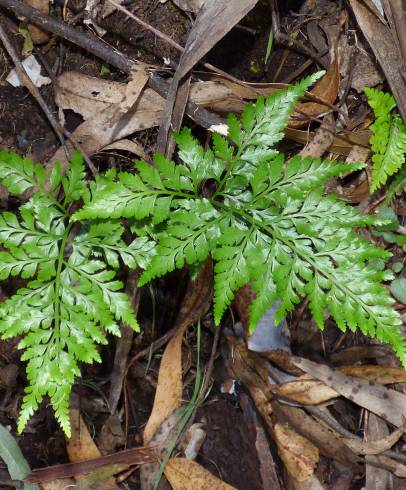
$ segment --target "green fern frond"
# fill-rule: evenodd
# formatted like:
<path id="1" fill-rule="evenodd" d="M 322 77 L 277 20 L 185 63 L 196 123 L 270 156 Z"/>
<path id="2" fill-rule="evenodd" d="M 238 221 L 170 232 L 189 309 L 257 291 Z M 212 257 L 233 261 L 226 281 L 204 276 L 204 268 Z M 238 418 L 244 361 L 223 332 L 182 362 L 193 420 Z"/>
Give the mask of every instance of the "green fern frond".
<path id="1" fill-rule="evenodd" d="M 385 199 L 385 205 L 390 205 L 396 195 L 399 195 L 406 192 L 406 166 L 403 166 L 402 168 L 394 178 L 388 187 L 387 195 Z"/>
<path id="2" fill-rule="evenodd" d="M 127 246 L 123 239 L 124 227 L 118 221 L 86 222 L 74 230 L 69 218 L 67 206 L 87 194 L 83 159 L 75 153 L 66 176 L 62 176 L 59 165 L 55 166 L 49 177 L 50 193 L 46 189 L 47 176 L 42 167 L 16 155 L 2 152 L 0 156 L 0 180 L 11 192 L 20 194 L 33 186 L 37 191 L 27 203 L 20 207 L 20 215 L 5 211 L 0 216 L 0 242 L 3 248 L 0 254 L 0 281 L 18 275 L 25 280 L 35 278 L 0 305 L 0 331 L 3 338 L 22 336 L 19 346 L 23 351 L 22 360 L 27 362 L 28 385 L 25 391 L 18 426 L 20 433 L 43 398 L 48 395 L 58 421 L 65 433 L 70 436 L 69 407 L 70 392 L 76 376 L 80 375 L 79 362 L 89 363 L 101 361 L 97 345 L 107 343 L 106 334 L 111 333 L 118 335 L 120 331 L 117 322 L 121 321 L 138 331 L 138 325 L 128 297 L 122 290 L 123 284 L 114 278 L 121 262 L 132 268 L 140 264 L 147 265 L 154 251 L 154 244 L 146 237 L 137 238 Z M 61 204 L 52 194 L 61 185 L 65 201 Z"/>
<path id="3" fill-rule="evenodd" d="M 146 228 L 154 221 L 162 223 L 157 238 L 156 253 L 141 277 L 141 285 L 176 268 L 199 264 L 210 254 L 214 260 L 214 316 L 217 324 L 239 288 L 248 283 L 252 284 L 256 297 L 250 306 L 250 326 L 252 330 L 272 302 L 281 301 L 274 321 L 278 322 L 304 298 L 308 297 L 310 310 L 321 329 L 328 314 L 334 319 L 341 330 L 356 329 L 390 344 L 406 367 L 405 340 L 400 330 L 401 318 L 391 306 L 393 302 L 382 282 L 389 277 L 374 267 L 374 258 L 386 258 L 390 255 L 353 231 L 379 222 L 375 217 L 360 213 L 333 196 L 323 195 L 323 187 L 330 178 L 361 169 L 365 164 L 347 164 L 317 159 L 294 157 L 286 161 L 274 146 L 282 137 L 284 129 L 298 99 L 321 74 L 316 74 L 300 83 L 247 106 L 239 121 L 233 114 L 228 117 L 228 140 L 221 136 L 213 135 L 213 150 L 204 150 L 186 129 L 176 136 L 181 164 L 177 166 L 157 154 L 153 168 L 137 163 L 138 175 L 120 174 L 102 189 L 96 190 L 75 218 L 105 218 L 112 214 L 115 218 L 132 216 L 138 220 L 147 217 Z M 388 115 L 393 108 L 393 100 L 387 96 L 382 96 L 375 113 L 382 119 L 377 127 L 388 129 Z M 165 213 L 160 212 L 155 204 L 161 199 L 167 199 Z M 391 143 L 389 153 L 393 155 L 399 149 Z M 134 231 L 143 229 L 139 221 Z M 386 166 L 385 172 L 392 171 Z"/>
<path id="4" fill-rule="evenodd" d="M 374 123 L 370 127 L 372 132 L 372 136 L 370 142 L 373 153 L 372 159 L 373 165 L 371 187 L 371 192 L 373 192 L 386 183 L 388 177 L 394 175 L 401 168 L 405 161 L 406 145 L 406 129 L 404 124 L 400 117 L 391 113 L 396 106 L 395 100 L 391 95 L 372 88 L 366 88 L 365 92 L 368 98 L 368 102 L 374 111 L 375 119 Z"/>

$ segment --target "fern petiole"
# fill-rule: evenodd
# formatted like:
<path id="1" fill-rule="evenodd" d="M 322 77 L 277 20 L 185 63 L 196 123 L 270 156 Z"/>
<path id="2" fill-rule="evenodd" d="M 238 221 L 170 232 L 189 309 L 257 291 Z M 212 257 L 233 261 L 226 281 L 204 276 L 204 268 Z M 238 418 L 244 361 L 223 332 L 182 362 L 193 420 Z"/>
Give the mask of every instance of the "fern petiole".
<path id="1" fill-rule="evenodd" d="M 54 327 L 58 342 L 58 351 L 60 351 L 60 322 L 61 318 L 60 303 L 60 297 L 61 277 L 62 269 L 64 262 L 64 255 L 69 236 L 71 230 L 74 225 L 74 222 L 68 224 L 66 228 L 61 242 L 58 256 L 57 260 L 57 264 L 55 281 L 54 300 Z"/>
<path id="2" fill-rule="evenodd" d="M 237 153 L 228 166 L 225 174 L 223 178 L 221 179 L 219 184 L 217 188 L 212 197 L 213 201 L 223 190 L 224 185 L 230 177 L 231 176 L 236 164 L 239 162 L 240 157 L 245 147 L 243 143 L 239 148 Z"/>

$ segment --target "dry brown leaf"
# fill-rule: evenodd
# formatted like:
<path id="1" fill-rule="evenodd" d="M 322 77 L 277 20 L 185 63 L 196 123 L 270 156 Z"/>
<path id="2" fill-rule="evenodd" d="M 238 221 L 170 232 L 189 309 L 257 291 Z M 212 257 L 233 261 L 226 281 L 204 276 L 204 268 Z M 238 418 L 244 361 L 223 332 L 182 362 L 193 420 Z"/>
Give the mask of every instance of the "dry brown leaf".
<path id="1" fill-rule="evenodd" d="M 68 455 L 70 461 L 74 463 L 97 458 L 102 455 L 93 440 L 82 417 L 81 416 L 79 410 L 72 408 L 71 407 L 70 412 L 71 427 L 72 433 L 71 438 L 66 440 L 66 447 Z M 96 487 L 105 490 L 114 490 L 118 488 L 113 477 L 110 476 L 101 483 L 102 487 Z M 88 474 L 75 477 L 75 481 L 80 481 L 88 478 Z"/>
<path id="2" fill-rule="evenodd" d="M 352 377 L 340 372 L 332 370 L 328 366 L 316 363 L 306 359 L 295 357 L 291 360 L 295 365 L 307 373 L 322 381 L 345 397 L 362 407 L 365 408 L 398 427 L 403 424 L 406 416 L 406 395 L 380 385 L 374 384 L 364 379 Z"/>
<path id="3" fill-rule="evenodd" d="M 378 456 L 370 455 L 365 457 L 366 462 L 388 470 L 390 471 L 396 476 L 400 478 L 406 478 L 406 465 L 405 465 L 398 461 L 383 455 Z"/>
<path id="4" fill-rule="evenodd" d="M 310 92 L 313 95 L 322 98 L 331 105 L 337 97 L 339 86 L 339 73 L 337 59 L 336 57 L 331 64 L 327 72 L 316 84 Z M 299 119 L 290 119 L 288 126 L 290 128 L 298 128 L 308 124 L 309 120 L 303 117 L 303 113 L 310 117 L 316 117 L 329 109 L 329 105 L 324 105 L 319 102 L 305 102 L 296 104 L 296 110 L 301 112 L 296 112 L 292 115 Z"/>
<path id="5" fill-rule="evenodd" d="M 119 139 L 123 138 L 139 130 L 158 125 L 164 101 L 157 93 L 150 89 L 144 89 L 135 105 L 124 117 L 122 111 L 127 103 L 125 92 L 127 85 L 114 82 L 96 81 L 97 79 L 79 74 L 70 72 L 62 75 L 59 79 L 56 101 L 60 108 L 73 110 L 81 114 L 85 120 L 73 133 L 73 137 L 82 147 L 85 153 L 91 155 L 96 153 L 102 148 Z M 58 160 L 62 166 L 63 171 L 67 168 L 68 164 L 64 150 L 60 148 L 46 165 L 48 171 L 53 165 Z M 132 91 L 132 100 L 136 99 L 136 91 L 133 86 Z M 141 76 L 140 91 L 143 87 L 143 80 Z"/>
<path id="6" fill-rule="evenodd" d="M 100 149 L 100 151 L 119 150 L 123 151 L 127 151 L 141 158 L 147 162 L 152 162 L 149 156 L 144 149 L 138 142 L 127 139 L 122 139 L 104 147 Z"/>
<path id="7" fill-rule="evenodd" d="M 306 404 L 310 405 L 319 404 L 339 396 L 339 393 L 321 381 L 314 379 L 308 379 L 301 377 L 302 378 L 283 384 L 275 389 L 274 393 L 281 397 L 296 401 L 301 404 Z"/>
<path id="8" fill-rule="evenodd" d="M 230 2 L 226 0 L 217 0 L 204 3 L 199 11 L 192 28 L 189 32 L 185 47 L 180 58 L 174 75 L 171 81 L 157 138 L 156 149 L 170 158 L 173 152 L 175 144 L 171 134 L 180 129 L 189 94 L 190 82 L 190 76 L 187 76 L 190 71 L 246 14 L 254 7 L 258 0 L 240 0 L 236 2 Z"/>
<path id="9" fill-rule="evenodd" d="M 391 477 L 390 472 L 384 469 L 376 467 L 366 463 L 365 468 L 365 485 L 368 490 L 379 490 L 387 488 Z M 368 415 L 368 422 L 365 426 L 365 437 L 369 440 L 375 440 L 380 439 L 389 435 L 389 430 L 386 422 L 374 414 L 370 413 Z"/>
<path id="10" fill-rule="evenodd" d="M 34 44 L 43 44 L 47 42 L 50 38 L 50 34 L 42 29 L 29 22 L 27 26 L 32 40 Z M 49 7 L 50 3 L 49 0 L 24 0 L 27 4 L 45 14 L 49 14 Z"/>
<path id="11" fill-rule="evenodd" d="M 72 437 L 66 440 L 66 447 L 69 459 L 72 462 L 77 462 L 100 457 L 101 453 L 94 442 L 78 409 L 70 408 L 70 414 Z"/>
<path id="12" fill-rule="evenodd" d="M 181 406 L 182 402 L 182 392 L 183 388 L 182 379 L 182 341 L 187 325 L 185 322 L 178 330 L 174 336 L 169 342 L 164 352 L 159 369 L 158 382 L 152 412 L 145 428 L 143 436 L 145 445 L 150 441 L 165 419 Z"/>
<path id="13" fill-rule="evenodd" d="M 349 133 L 335 135 L 329 149 L 329 151 L 342 155 L 348 155 L 355 144 L 366 148 L 369 147 L 369 141 L 371 134 L 369 130 L 362 130 Z M 285 130 L 286 137 L 291 140 L 299 143 L 306 144 L 314 138 L 314 132 L 311 132 L 288 127 Z"/>
<path id="14" fill-rule="evenodd" d="M 313 158 L 319 158 L 327 152 L 331 146 L 334 140 L 334 136 L 336 127 L 336 122 L 334 117 L 331 113 L 325 115 L 322 123 L 319 128 L 316 129 L 314 136 L 299 153 L 300 158 L 304 158 L 310 156 Z"/>
<path id="15" fill-rule="evenodd" d="M 303 375 L 297 379 L 281 385 L 274 390 L 275 394 L 295 401 L 302 404 L 319 404 L 340 396 L 338 392 L 323 382 L 308 375 Z M 371 383 L 375 383 L 383 385 L 406 382 L 406 371 L 403 369 L 377 365 L 359 365 L 355 366 L 344 366 L 337 368 L 337 370 L 350 376 L 361 378 L 367 380 Z"/>
<path id="16" fill-rule="evenodd" d="M 364 3 L 358 0 L 350 0 L 349 2 L 359 26 L 370 46 L 384 73 L 391 90 L 396 100 L 398 108 L 404 121 L 406 121 L 406 83 L 400 68 L 405 64 L 397 42 L 394 42 L 393 35 L 389 27 L 382 22 Z"/>
<path id="17" fill-rule="evenodd" d="M 165 475 L 169 481 L 173 489 L 174 490 L 234 490 L 236 488 L 222 481 L 213 475 L 197 463 L 185 458 L 171 458 L 165 468 Z"/>
<path id="18" fill-rule="evenodd" d="M 318 448 L 309 441 L 287 426 L 277 423 L 274 427 L 274 438 L 278 448 L 278 453 L 285 465 L 290 475 L 300 482 L 304 481 L 313 475 L 315 467 L 319 459 L 319 453 Z"/>
<path id="19" fill-rule="evenodd" d="M 40 486 L 41 490 L 66 490 L 70 488 L 74 488 L 75 486 L 75 480 L 71 478 L 62 478 L 64 479 L 60 479 L 41 483 Z"/>
<path id="20" fill-rule="evenodd" d="M 404 424 L 388 435 L 380 439 L 374 440 L 365 441 L 358 438 L 343 438 L 343 442 L 353 451 L 358 454 L 363 455 L 374 455 L 379 454 L 386 450 L 390 449 L 394 444 L 396 444 L 404 432 Z"/>
<path id="21" fill-rule="evenodd" d="M 402 368 L 397 368 L 388 366 L 376 365 L 356 365 L 352 366 L 342 366 L 338 368 L 339 371 L 351 376 L 358 377 L 368 380 L 368 381 L 382 385 L 400 383 L 406 382 L 406 370 Z"/>
<path id="22" fill-rule="evenodd" d="M 281 423 L 288 424 L 293 429 L 315 445 L 319 450 L 321 454 L 338 462 L 356 472 L 360 472 L 360 465 L 361 459 L 343 443 L 340 435 L 330 428 L 321 423 L 316 419 L 308 414 L 302 409 L 284 404 L 273 400 L 272 407 L 274 412 L 273 419 Z"/>

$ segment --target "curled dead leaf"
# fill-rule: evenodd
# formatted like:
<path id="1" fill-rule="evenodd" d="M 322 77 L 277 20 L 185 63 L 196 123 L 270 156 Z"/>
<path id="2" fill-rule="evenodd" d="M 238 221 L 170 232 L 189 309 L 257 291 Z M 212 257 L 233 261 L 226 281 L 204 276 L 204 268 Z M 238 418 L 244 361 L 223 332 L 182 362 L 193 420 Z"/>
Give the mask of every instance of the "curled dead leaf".
<path id="1" fill-rule="evenodd" d="M 390 449 L 394 444 L 396 444 L 404 432 L 404 426 L 401 426 L 387 436 L 377 440 L 364 441 L 358 438 L 344 438 L 343 441 L 349 448 L 358 454 L 365 455 L 374 455 L 379 454 L 386 450 Z"/>
<path id="2" fill-rule="evenodd" d="M 327 72 L 316 84 L 310 92 L 312 95 L 325 100 L 328 103 L 325 105 L 320 102 L 308 102 L 298 103 L 296 106 L 296 110 L 289 122 L 289 128 L 298 128 L 308 124 L 310 117 L 316 117 L 329 109 L 329 104 L 333 103 L 337 97 L 339 86 L 339 72 L 337 58 L 335 58 L 331 64 Z"/>
<path id="3" fill-rule="evenodd" d="M 285 425 L 277 423 L 274 427 L 274 438 L 278 448 L 278 453 L 285 465 L 290 475 L 298 481 L 305 481 L 313 475 L 315 467 L 319 459 L 319 452 L 317 447 L 296 432 Z"/>
<path id="4" fill-rule="evenodd" d="M 313 379 L 305 379 L 308 377 L 301 377 L 300 379 L 286 383 L 276 388 L 273 392 L 278 396 L 293 400 L 301 404 L 310 405 L 319 404 L 339 396 L 339 393 L 319 380 Z"/>

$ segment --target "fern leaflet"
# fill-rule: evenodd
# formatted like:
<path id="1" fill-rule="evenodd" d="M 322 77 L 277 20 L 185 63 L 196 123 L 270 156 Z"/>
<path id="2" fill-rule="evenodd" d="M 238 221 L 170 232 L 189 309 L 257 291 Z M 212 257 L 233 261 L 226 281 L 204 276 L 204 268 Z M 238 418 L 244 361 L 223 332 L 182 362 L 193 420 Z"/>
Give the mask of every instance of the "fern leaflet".
<path id="1" fill-rule="evenodd" d="M 370 142 L 373 153 L 372 159 L 373 163 L 372 176 L 370 191 L 373 192 L 386 183 L 388 177 L 394 175 L 401 168 L 405 161 L 406 145 L 406 128 L 400 116 L 392 114 L 393 109 L 396 108 L 395 100 L 391 95 L 372 88 L 365 88 L 365 92 L 368 98 L 368 102 L 375 114 L 375 120 L 371 127 L 372 135 Z"/>

